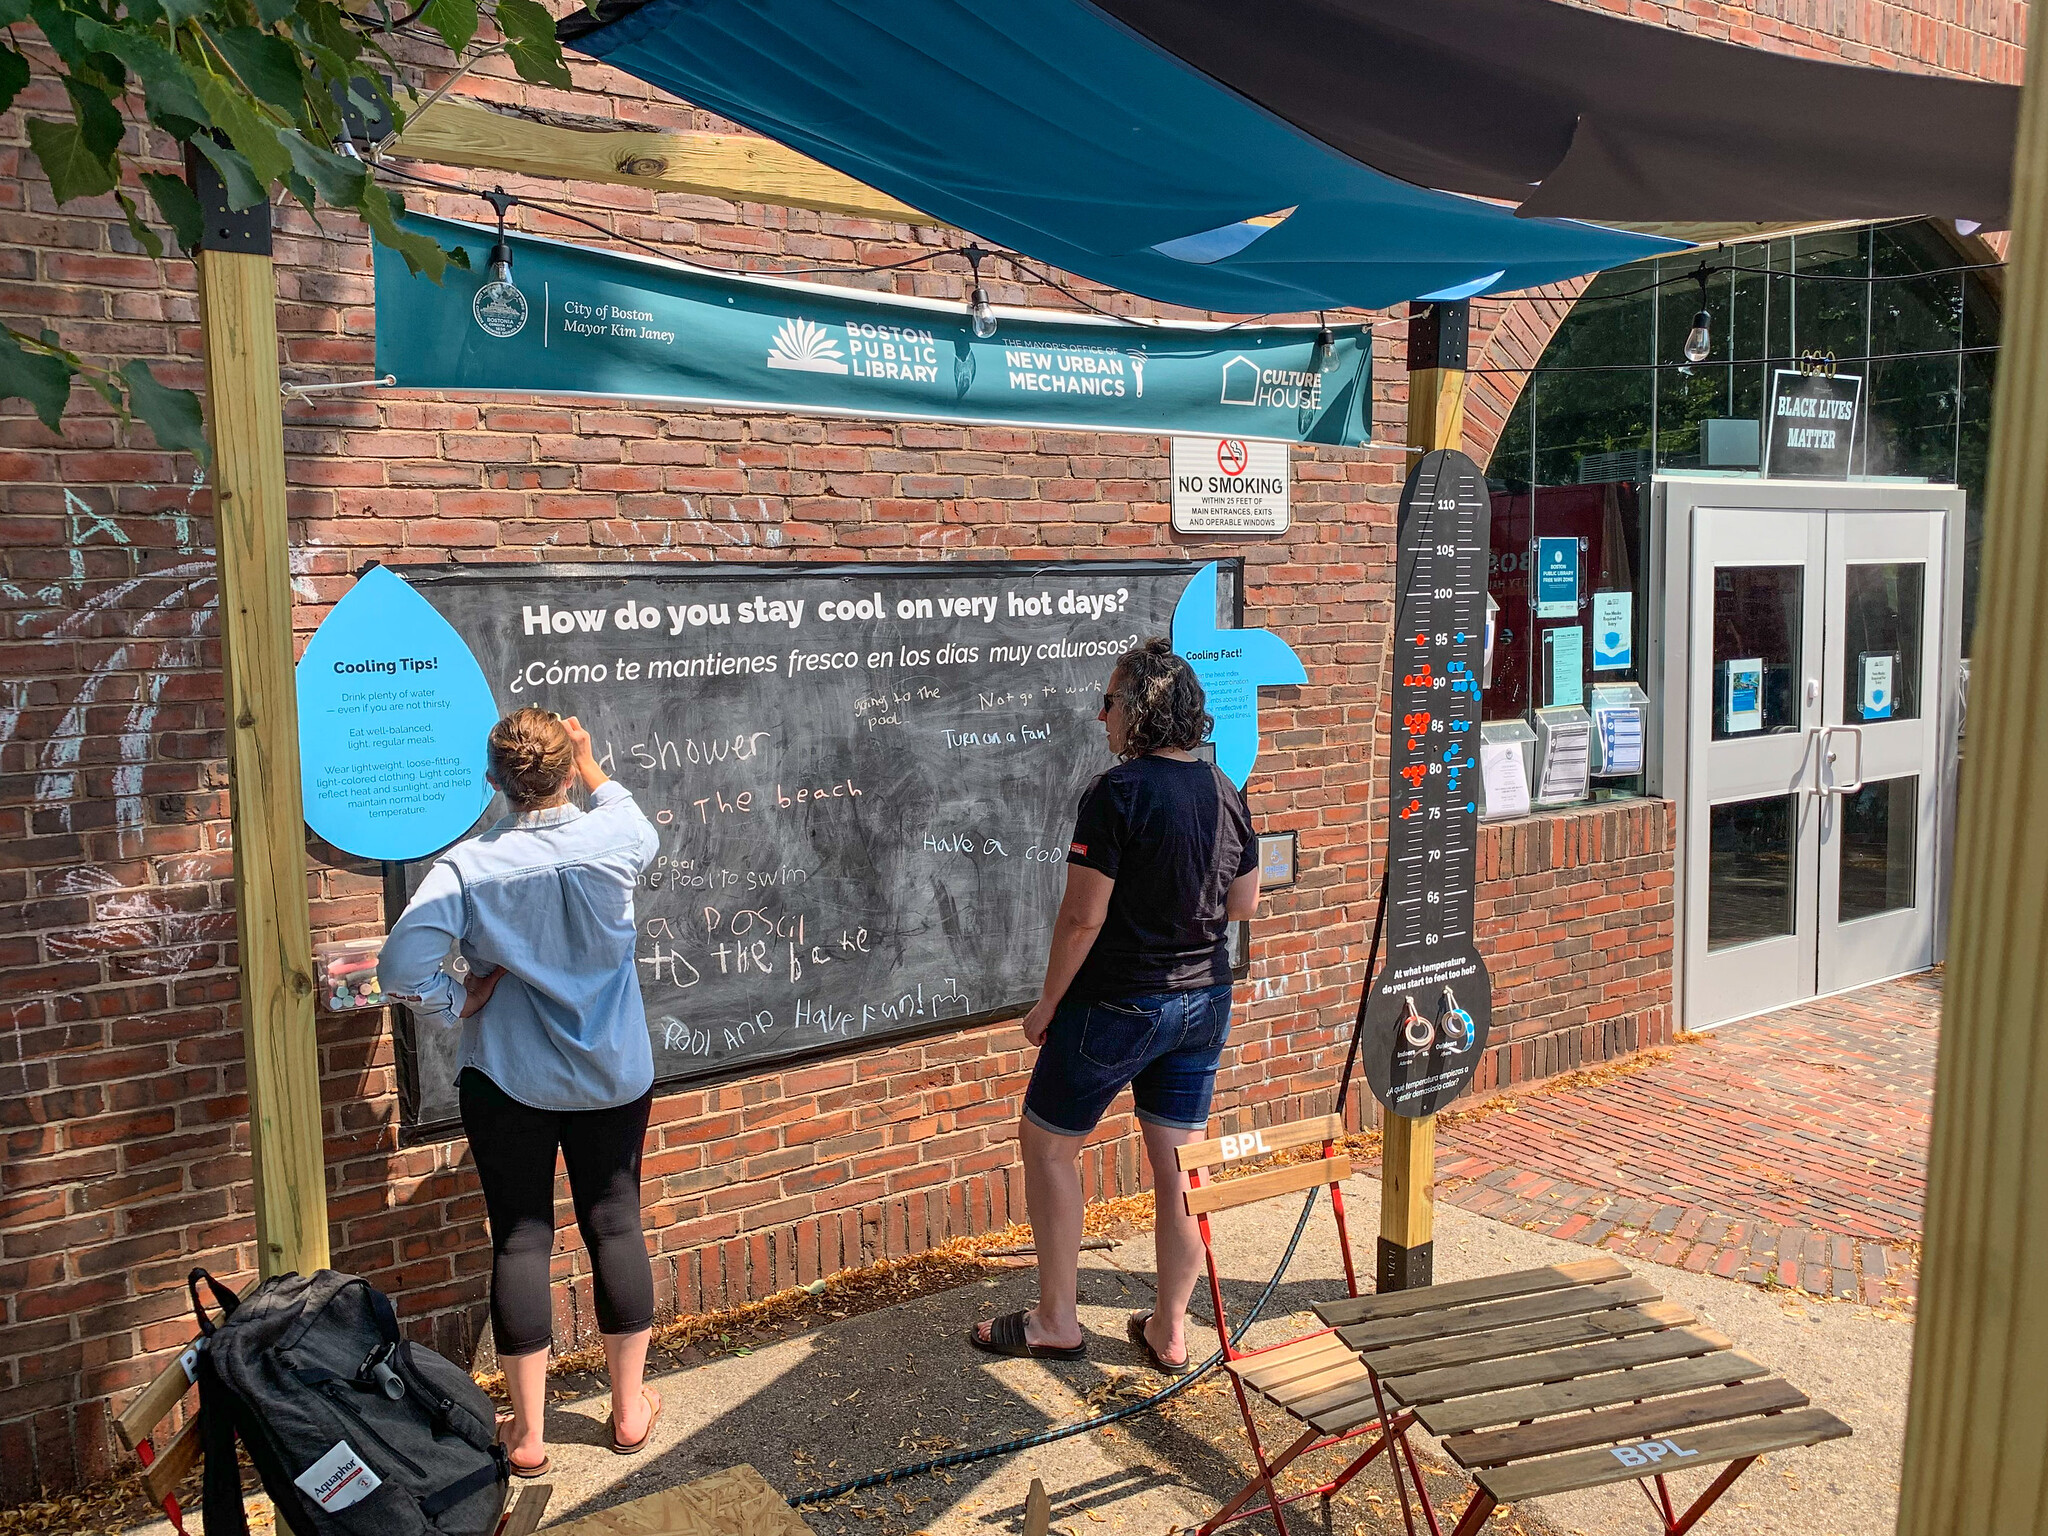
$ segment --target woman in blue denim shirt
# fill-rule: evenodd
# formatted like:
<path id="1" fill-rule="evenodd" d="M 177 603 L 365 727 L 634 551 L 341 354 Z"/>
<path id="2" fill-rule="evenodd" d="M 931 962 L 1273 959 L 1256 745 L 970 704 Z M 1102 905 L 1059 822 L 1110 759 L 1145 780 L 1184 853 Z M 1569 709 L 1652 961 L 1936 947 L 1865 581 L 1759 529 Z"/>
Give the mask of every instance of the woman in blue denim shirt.
<path id="1" fill-rule="evenodd" d="M 644 1449 L 662 1403 L 642 1379 L 654 1310 L 651 1270 L 640 1223 L 640 1163 L 652 1097 L 653 1061 L 634 958 L 636 882 L 657 851 L 656 833 L 627 790 L 602 772 L 580 722 L 528 707 L 501 720 L 489 737 L 489 781 L 506 796 L 511 813 L 437 859 L 382 947 L 378 975 L 385 995 L 413 1006 L 425 1022 L 461 1020 L 458 1086 L 462 1117 L 485 1198 L 493 1249 L 491 1308 L 495 1345 L 507 1377 L 514 1414 L 502 1433 L 515 1474 L 532 1478 L 551 1470 L 542 1439 L 546 1371 L 551 1344 L 550 1261 L 555 1234 L 554 1195 L 557 1150 L 566 1166 L 575 1214 L 594 1269 L 595 1306 L 613 1388 L 612 1448 L 625 1455 Z M 459 988 L 442 966 L 457 949 L 469 967 Z M 567 801 L 572 777 L 589 793 L 587 812 Z"/>
<path id="2" fill-rule="evenodd" d="M 1213 726 L 1200 683 L 1166 638 L 1154 638 L 1124 653 L 1113 672 L 1100 712 L 1111 751 L 1123 761 L 1091 783 L 1080 802 L 1041 998 L 1021 1022 L 1026 1041 L 1040 1049 L 1025 1097 L 1019 1134 L 1040 1282 L 1038 1305 L 976 1326 L 968 1336 L 974 1347 L 1001 1354 L 1072 1360 L 1087 1354 L 1077 1310 L 1077 1265 L 1084 1206 L 1078 1161 L 1082 1144 L 1122 1088 L 1130 1086 L 1154 1178 L 1158 1287 L 1154 1309 L 1130 1317 L 1126 1332 L 1155 1367 L 1174 1375 L 1187 1370 L 1186 1309 L 1202 1261 L 1199 1231 L 1180 1198 L 1186 1186 L 1174 1149 L 1203 1137 L 1230 1012 L 1227 923 L 1254 915 L 1258 896 L 1256 839 L 1242 794 L 1216 766 L 1193 755 Z"/>

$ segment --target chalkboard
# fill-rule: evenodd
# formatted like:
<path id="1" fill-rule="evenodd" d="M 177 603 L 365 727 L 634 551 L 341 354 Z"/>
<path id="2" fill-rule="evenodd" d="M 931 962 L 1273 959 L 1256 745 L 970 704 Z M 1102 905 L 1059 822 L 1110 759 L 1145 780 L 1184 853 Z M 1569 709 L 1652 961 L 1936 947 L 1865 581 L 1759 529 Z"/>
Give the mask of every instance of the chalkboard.
<path id="1" fill-rule="evenodd" d="M 1079 792 L 1114 762 L 1096 714 L 1114 659 L 1138 638 L 1169 633 L 1176 601 L 1201 567 L 1186 561 L 1040 563 L 973 561 L 912 565 L 471 566 L 405 569 L 404 576 L 470 645 L 503 713 L 527 703 L 582 718 L 601 762 L 656 822 L 661 851 L 636 894 L 640 975 L 660 1083 L 715 1082 L 781 1064 L 959 1028 L 1019 1013 L 1038 995 Z M 417 1137 L 453 1123 L 456 1029 L 401 1017 L 399 1064 L 406 1131 Z M 1241 562 L 1219 563 L 1218 625 L 1241 622 Z M 431 861 L 390 866 L 386 900 L 393 919 Z"/>

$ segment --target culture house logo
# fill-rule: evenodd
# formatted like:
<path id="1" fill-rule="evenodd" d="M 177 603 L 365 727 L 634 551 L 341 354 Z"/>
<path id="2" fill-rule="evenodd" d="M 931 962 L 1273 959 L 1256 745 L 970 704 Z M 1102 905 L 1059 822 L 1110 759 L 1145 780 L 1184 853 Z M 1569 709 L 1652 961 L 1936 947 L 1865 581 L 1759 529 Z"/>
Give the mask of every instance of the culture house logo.
<path id="1" fill-rule="evenodd" d="M 472 306 L 475 322 L 488 334 L 501 339 L 509 338 L 520 332 L 528 319 L 529 307 L 524 294 L 508 281 L 498 280 L 486 284 L 475 293 Z"/>
<path id="2" fill-rule="evenodd" d="M 1287 409 L 1318 409 L 1322 405 L 1320 370 L 1308 371 L 1264 367 L 1239 353 L 1223 364 L 1220 403 L 1233 406 L 1276 407 Z"/>
<path id="3" fill-rule="evenodd" d="M 766 361 L 767 368 L 844 375 L 849 372 L 848 363 L 841 358 L 839 343 L 820 326 L 806 319 L 799 318 L 783 322 L 774 335 Z"/>

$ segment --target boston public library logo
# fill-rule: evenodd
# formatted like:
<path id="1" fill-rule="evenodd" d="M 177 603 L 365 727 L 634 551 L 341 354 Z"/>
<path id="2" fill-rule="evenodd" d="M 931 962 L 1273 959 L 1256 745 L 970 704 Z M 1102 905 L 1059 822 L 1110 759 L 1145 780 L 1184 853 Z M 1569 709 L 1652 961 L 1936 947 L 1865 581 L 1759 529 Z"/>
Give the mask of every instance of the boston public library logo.
<path id="1" fill-rule="evenodd" d="M 841 356 L 839 343 L 822 327 L 807 319 L 798 318 L 784 321 L 775 333 L 766 360 L 767 368 L 844 375 L 849 372 L 849 365 Z"/>

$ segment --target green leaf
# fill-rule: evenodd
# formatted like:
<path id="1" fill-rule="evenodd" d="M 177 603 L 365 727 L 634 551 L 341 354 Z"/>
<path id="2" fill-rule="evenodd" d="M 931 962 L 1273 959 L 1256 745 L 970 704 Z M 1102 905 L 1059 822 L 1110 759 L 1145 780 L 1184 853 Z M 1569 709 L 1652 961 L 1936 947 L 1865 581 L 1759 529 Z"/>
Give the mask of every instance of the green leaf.
<path id="1" fill-rule="evenodd" d="M 79 23 L 79 39 L 92 48 L 114 55 L 141 79 L 151 116 L 160 122 L 166 115 L 202 123 L 208 118 L 184 62 L 148 33 L 112 27 L 88 20 Z"/>
<path id="2" fill-rule="evenodd" d="M 400 254 L 411 272 L 424 275 L 439 283 L 448 261 L 448 253 L 432 239 L 403 229 L 397 222 L 397 214 L 402 211 L 402 201 L 395 209 L 393 199 L 380 187 L 371 181 L 365 185 L 360 211 L 377 239 Z"/>
<path id="3" fill-rule="evenodd" d="M 291 168 L 290 159 L 278 137 L 277 130 L 230 81 L 207 72 L 196 77 L 200 94 L 215 124 L 226 133 L 235 148 L 244 157 L 260 188 L 256 195 L 240 202 L 231 194 L 230 207 L 250 207 L 263 200 L 265 188 L 280 182 Z"/>
<path id="4" fill-rule="evenodd" d="M 175 28 L 204 14 L 208 8 L 209 0 L 158 0 L 171 25 Z"/>
<path id="5" fill-rule="evenodd" d="M 75 198 L 95 196 L 113 190 L 118 181 L 114 170 L 105 158 L 92 153 L 76 123 L 52 123 L 32 118 L 25 123 L 31 146 L 60 205 Z"/>
<path id="6" fill-rule="evenodd" d="M 0 112 L 5 112 L 20 90 L 29 82 L 29 67 L 24 57 L 11 49 L 0 49 Z"/>
<path id="7" fill-rule="evenodd" d="M 171 450 L 191 453 L 204 466 L 210 459 L 200 402 L 191 391 L 165 386 L 155 379 L 147 364 L 137 359 L 122 366 L 119 374 L 128 387 L 130 410 L 150 427 L 160 445 Z"/>
<path id="8" fill-rule="evenodd" d="M 206 33 L 250 93 L 296 119 L 303 104 L 306 84 L 293 48 L 280 37 L 249 27 L 217 29 L 208 27 Z"/>
<path id="9" fill-rule="evenodd" d="M 162 258 L 163 250 L 161 239 L 142 220 L 134 202 L 125 192 L 116 192 L 117 200 L 122 208 L 129 230 L 152 258 Z"/>
<path id="10" fill-rule="evenodd" d="M 75 65 L 82 60 L 83 50 L 76 36 L 76 23 L 80 15 L 57 0 L 29 0 L 28 12 L 51 46 L 67 65 Z"/>
<path id="11" fill-rule="evenodd" d="M 478 9 L 475 0 L 428 0 L 421 14 L 421 19 L 439 35 L 452 53 L 460 56 L 474 37 L 478 26 Z"/>
<path id="12" fill-rule="evenodd" d="M 146 172 L 139 177 L 164 220 L 172 229 L 182 249 L 189 253 L 197 249 L 203 233 L 204 222 L 202 208 L 187 183 L 179 177 L 162 173 Z"/>
<path id="13" fill-rule="evenodd" d="M 254 0 L 256 12 L 261 23 L 266 27 L 273 26 L 291 15 L 298 7 L 299 0 Z"/>
<path id="14" fill-rule="evenodd" d="M 120 145 L 125 127 L 125 122 L 105 91 L 70 74 L 63 82 L 72 104 L 85 148 L 96 157 L 110 162 Z"/>
<path id="15" fill-rule="evenodd" d="M 258 180 L 247 160 L 232 147 L 220 144 L 209 135 L 200 134 L 188 141 L 208 160 L 222 180 L 229 208 L 237 210 L 251 208 L 265 201 L 267 197 L 266 185 Z"/>
<path id="16" fill-rule="evenodd" d="M 361 200 L 368 173 L 361 161 L 325 149 L 311 143 L 298 134 L 289 132 L 280 136 L 299 173 L 316 187 L 320 197 L 336 207 L 355 208 Z"/>
<path id="17" fill-rule="evenodd" d="M 0 0 L 0 28 L 7 28 L 29 17 L 29 9 L 27 0 Z"/>
<path id="18" fill-rule="evenodd" d="M 538 0 L 499 0 L 496 19 L 505 37 L 506 52 L 521 78 L 532 82 L 569 88 L 573 83 L 556 38 L 554 18 Z"/>
<path id="19" fill-rule="evenodd" d="M 146 27 L 152 27 L 165 20 L 165 15 L 158 0 L 128 0 L 126 8 L 130 21 L 138 20 Z"/>
<path id="20" fill-rule="evenodd" d="M 20 397 L 28 401 L 38 418 L 49 430 L 58 431 L 65 405 L 68 400 L 73 370 L 58 358 L 24 350 L 10 330 L 0 326 L 0 398 Z"/>

